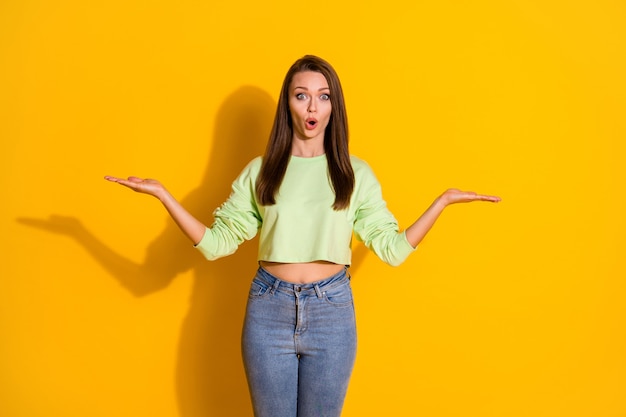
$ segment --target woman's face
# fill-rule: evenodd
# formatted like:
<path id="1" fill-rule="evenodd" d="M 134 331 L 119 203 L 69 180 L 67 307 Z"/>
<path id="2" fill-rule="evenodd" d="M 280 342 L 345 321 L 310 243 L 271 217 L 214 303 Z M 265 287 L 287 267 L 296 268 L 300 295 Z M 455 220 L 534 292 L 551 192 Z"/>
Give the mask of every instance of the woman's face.
<path id="1" fill-rule="evenodd" d="M 306 71 L 296 73 L 291 82 L 289 89 L 289 106 L 293 124 L 294 139 L 306 140 L 319 139 L 323 140 L 325 130 L 329 122 L 331 115 L 330 89 L 324 75 L 318 72 Z"/>

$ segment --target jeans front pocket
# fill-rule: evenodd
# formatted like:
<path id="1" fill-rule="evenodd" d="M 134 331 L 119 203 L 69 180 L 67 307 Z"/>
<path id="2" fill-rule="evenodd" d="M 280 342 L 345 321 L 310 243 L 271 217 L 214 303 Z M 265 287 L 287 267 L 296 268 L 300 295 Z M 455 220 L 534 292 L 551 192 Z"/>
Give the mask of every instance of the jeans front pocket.
<path id="1" fill-rule="evenodd" d="M 327 290 L 322 290 L 322 294 L 324 299 L 327 303 L 337 307 L 345 307 L 352 306 L 353 302 L 353 298 L 351 288 L 348 280 L 347 282 Z"/>
<path id="2" fill-rule="evenodd" d="M 255 298 L 262 297 L 269 294 L 270 286 L 262 280 L 255 278 L 252 282 L 250 287 L 249 294 L 249 298 Z"/>

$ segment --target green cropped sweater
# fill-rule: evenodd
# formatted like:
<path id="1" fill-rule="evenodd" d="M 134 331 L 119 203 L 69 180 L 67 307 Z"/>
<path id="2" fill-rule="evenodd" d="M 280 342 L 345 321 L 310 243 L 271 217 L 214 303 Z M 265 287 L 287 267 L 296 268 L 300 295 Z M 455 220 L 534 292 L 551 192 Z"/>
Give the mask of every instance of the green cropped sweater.
<path id="1" fill-rule="evenodd" d="M 326 155 L 308 158 L 291 156 L 284 179 L 276 196 L 276 205 L 261 206 L 256 199 L 255 185 L 261 166 L 261 156 L 252 160 L 233 183 L 231 195 L 214 213 L 215 221 L 206 231 L 202 239 L 196 246 L 208 260 L 213 260 L 233 253 L 243 241 L 251 239 L 260 232 L 258 260 L 285 263 L 301 263 L 321 260 L 346 265 L 351 264 L 351 242 L 353 234 L 386 263 L 395 266 L 400 264 L 415 250 L 407 240 L 404 233 L 400 233 L 397 221 L 387 208 L 382 196 L 380 185 L 369 166 L 362 160 L 352 156 L 351 161 L 355 176 L 355 186 L 348 209 L 336 211 L 332 208 L 335 197 L 327 170 Z"/>

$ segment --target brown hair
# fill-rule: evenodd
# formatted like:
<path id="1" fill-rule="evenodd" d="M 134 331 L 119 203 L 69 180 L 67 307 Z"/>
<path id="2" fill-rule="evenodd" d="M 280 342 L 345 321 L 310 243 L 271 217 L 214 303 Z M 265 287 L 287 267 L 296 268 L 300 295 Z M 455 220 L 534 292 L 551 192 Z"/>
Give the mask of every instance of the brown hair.
<path id="1" fill-rule="evenodd" d="M 321 58 L 311 55 L 306 55 L 295 62 L 288 71 L 283 82 L 272 129 L 263 160 L 261 170 L 256 185 L 256 192 L 261 205 L 275 205 L 275 195 L 283 180 L 290 158 L 293 133 L 293 125 L 289 108 L 289 88 L 295 74 L 300 72 L 311 71 L 322 73 L 328 83 L 330 91 L 331 109 L 331 116 L 324 135 L 324 147 L 328 165 L 328 172 L 335 195 L 333 210 L 339 210 L 347 208 L 354 188 L 355 181 L 348 148 L 348 131 L 347 118 L 342 88 L 337 74 L 330 64 Z"/>

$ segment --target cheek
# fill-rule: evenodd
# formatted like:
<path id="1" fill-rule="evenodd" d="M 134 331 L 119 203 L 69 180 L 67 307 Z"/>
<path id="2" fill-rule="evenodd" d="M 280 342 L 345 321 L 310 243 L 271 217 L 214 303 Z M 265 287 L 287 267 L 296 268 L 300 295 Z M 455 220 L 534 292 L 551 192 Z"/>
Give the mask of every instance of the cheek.
<path id="1" fill-rule="evenodd" d="M 297 109 L 290 105 L 289 108 L 290 117 L 293 121 L 294 120 L 298 118 L 298 114 Z"/>
<path id="2" fill-rule="evenodd" d="M 332 108 L 330 104 L 329 102 L 325 109 L 325 117 L 329 120 L 332 114 Z"/>
<path id="3" fill-rule="evenodd" d="M 292 117 L 296 115 L 301 114 L 303 111 L 306 112 L 306 109 L 303 110 L 303 107 L 302 102 L 296 101 L 290 101 L 289 103 L 289 107 L 290 113 Z"/>

